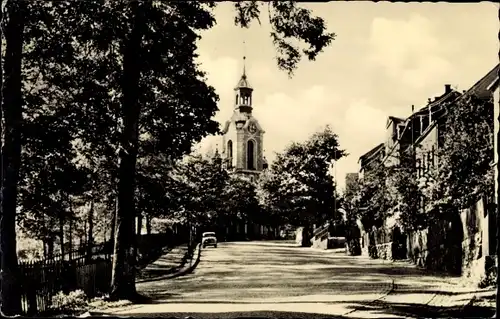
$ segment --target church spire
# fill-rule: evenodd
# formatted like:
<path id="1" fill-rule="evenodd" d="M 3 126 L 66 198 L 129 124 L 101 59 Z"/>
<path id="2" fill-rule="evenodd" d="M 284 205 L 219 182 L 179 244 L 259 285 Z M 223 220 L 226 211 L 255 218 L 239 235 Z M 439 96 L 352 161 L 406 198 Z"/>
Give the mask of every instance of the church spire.
<path id="1" fill-rule="evenodd" d="M 246 71 L 246 56 L 243 56 L 243 72 L 241 77 L 235 89 L 236 90 L 243 88 L 246 89 L 252 89 L 249 82 L 247 78 Z"/>
<path id="2" fill-rule="evenodd" d="M 243 59 L 243 73 L 242 77 L 245 78 L 246 78 L 246 57 L 244 54 Z"/>

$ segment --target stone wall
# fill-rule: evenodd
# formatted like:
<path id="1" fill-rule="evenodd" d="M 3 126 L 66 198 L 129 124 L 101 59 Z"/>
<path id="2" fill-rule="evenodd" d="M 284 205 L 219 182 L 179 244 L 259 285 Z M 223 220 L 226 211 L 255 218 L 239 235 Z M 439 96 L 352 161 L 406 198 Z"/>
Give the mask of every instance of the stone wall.
<path id="1" fill-rule="evenodd" d="M 488 258 L 491 252 L 489 225 L 492 219 L 490 210 L 485 199 L 481 199 L 469 209 L 461 211 L 455 218 L 437 222 L 427 229 L 410 233 L 407 240 L 408 258 L 419 266 L 435 270 L 440 270 L 470 278 L 475 281 L 479 281 L 486 276 L 491 267 L 488 263 Z"/>

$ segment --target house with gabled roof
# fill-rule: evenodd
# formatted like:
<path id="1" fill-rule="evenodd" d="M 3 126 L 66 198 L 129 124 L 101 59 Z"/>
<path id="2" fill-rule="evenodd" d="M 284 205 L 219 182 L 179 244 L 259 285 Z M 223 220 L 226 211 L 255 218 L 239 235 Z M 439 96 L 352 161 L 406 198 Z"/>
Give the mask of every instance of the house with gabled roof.
<path id="1" fill-rule="evenodd" d="M 433 167 L 439 165 L 437 150 L 442 146 L 443 134 L 446 130 L 446 120 L 447 110 L 463 99 L 473 95 L 480 98 L 491 98 L 495 92 L 495 97 L 499 102 L 499 65 L 497 65 L 468 90 L 461 93 L 451 89 L 451 85 L 445 85 L 445 90 L 443 94 L 428 101 L 427 105 L 417 110 L 405 120 L 393 117 L 389 117 L 386 124 L 387 132 L 387 139 L 385 143 L 385 154 L 379 165 L 388 166 L 398 164 L 402 153 L 411 149 L 415 150 L 416 169 L 418 178 L 424 180 Z M 480 200 L 475 206 L 460 213 L 460 220 L 455 223 L 459 226 L 455 229 L 450 229 L 448 233 L 459 234 L 456 253 L 452 250 L 445 253 L 436 248 L 445 246 L 453 238 L 444 236 L 439 236 L 441 232 L 427 229 L 413 232 L 406 237 L 407 256 L 417 264 L 431 268 L 438 268 L 444 259 L 464 256 L 455 262 L 462 274 L 468 275 L 472 273 L 484 275 L 487 267 L 489 255 L 493 254 L 494 232 L 489 231 L 491 225 L 495 225 L 487 208 L 487 203 Z M 380 143 L 376 148 L 369 151 L 360 158 L 361 172 L 369 167 L 368 163 L 375 163 L 369 158 L 374 158 L 375 153 L 384 154 Z M 391 254 L 387 253 L 387 249 L 394 246 L 394 233 L 387 239 L 393 242 L 383 242 L 375 243 L 377 249 L 384 251 L 379 257 L 393 258 Z M 396 228 L 397 206 L 395 217 L 387 219 L 383 227 L 385 232 L 391 233 Z M 426 211 L 426 202 L 421 202 L 420 209 Z M 475 223 L 474 227 L 469 227 L 471 220 Z M 496 120 L 496 133 L 499 126 Z M 475 229 L 474 233 L 470 233 L 470 229 Z"/>

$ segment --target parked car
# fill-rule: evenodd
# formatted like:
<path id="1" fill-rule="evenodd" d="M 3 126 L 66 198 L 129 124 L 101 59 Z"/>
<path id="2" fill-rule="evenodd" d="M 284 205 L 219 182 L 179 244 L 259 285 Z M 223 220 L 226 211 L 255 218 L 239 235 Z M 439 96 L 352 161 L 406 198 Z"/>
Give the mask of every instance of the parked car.
<path id="1" fill-rule="evenodd" d="M 202 247 L 204 248 L 207 246 L 212 246 L 215 248 L 217 248 L 217 240 L 216 236 L 214 232 L 204 232 L 202 235 Z"/>

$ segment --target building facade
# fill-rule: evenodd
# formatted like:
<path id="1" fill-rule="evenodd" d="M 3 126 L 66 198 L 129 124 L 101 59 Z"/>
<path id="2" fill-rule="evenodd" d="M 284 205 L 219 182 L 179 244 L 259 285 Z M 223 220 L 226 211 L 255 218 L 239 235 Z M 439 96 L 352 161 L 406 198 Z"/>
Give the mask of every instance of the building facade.
<path id="1" fill-rule="evenodd" d="M 225 124 L 222 131 L 222 157 L 225 167 L 230 171 L 234 173 L 248 178 L 254 182 L 263 170 L 268 167 L 263 152 L 264 134 L 265 132 L 256 118 L 252 115 L 253 107 L 253 89 L 250 85 L 244 68 L 243 73 L 236 87 L 234 88 L 235 94 L 232 117 Z"/>
<path id="2" fill-rule="evenodd" d="M 406 246 L 406 252 L 402 258 L 407 258 L 421 266 L 458 273 L 479 280 L 485 277 L 491 267 L 491 259 L 495 249 L 495 215 L 491 205 L 491 193 L 479 196 L 476 203 L 465 209 L 456 208 L 458 213 L 432 223 L 424 229 L 412 230 L 401 230 L 394 219 L 398 217 L 398 204 L 395 208 L 394 214 L 389 214 L 382 227 L 366 231 L 370 233 L 386 233 L 390 236 L 383 236 L 382 241 L 375 235 L 372 240 L 367 234 L 363 234 L 363 240 L 369 241 L 379 258 L 396 259 L 393 254 L 395 247 Z M 440 164 L 439 152 L 442 152 L 443 137 L 447 129 L 446 124 L 447 110 L 454 107 L 460 101 L 473 95 L 480 98 L 495 98 L 495 118 L 498 118 L 498 90 L 500 65 L 497 65 L 468 90 L 462 93 L 452 90 L 450 85 L 445 85 L 445 92 L 440 96 L 429 99 L 427 105 L 415 111 L 406 119 L 389 118 L 387 125 L 388 137 L 385 143 L 385 152 L 381 152 L 381 145 L 371 150 L 360 158 L 360 173 L 368 171 L 378 162 L 379 154 L 383 157 L 381 164 L 385 167 L 395 165 L 408 158 L 401 156 L 412 149 L 413 158 L 419 187 L 423 187 L 434 178 L 433 171 L 439 170 Z M 423 195 L 417 209 L 424 214 L 430 213 L 435 207 L 426 204 Z M 495 132 L 498 132 L 498 124 L 495 120 Z M 498 147 L 496 140 L 493 146 Z M 406 245 L 402 240 L 405 236 Z"/>

